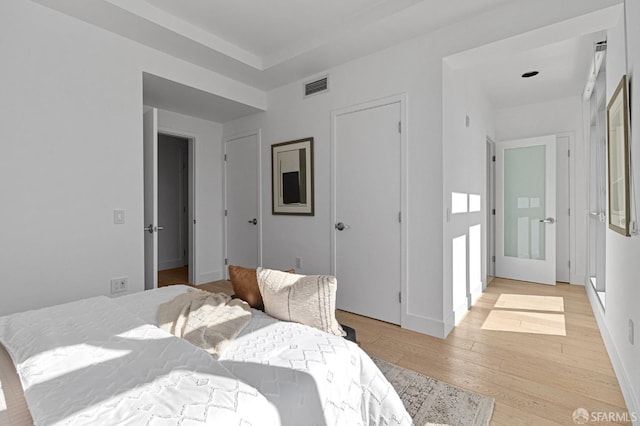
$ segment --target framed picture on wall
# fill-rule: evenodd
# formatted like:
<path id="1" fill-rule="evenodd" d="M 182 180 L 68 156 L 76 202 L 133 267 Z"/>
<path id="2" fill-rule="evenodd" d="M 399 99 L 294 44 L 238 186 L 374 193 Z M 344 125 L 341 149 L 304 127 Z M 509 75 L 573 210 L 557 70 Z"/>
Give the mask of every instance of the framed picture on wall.
<path id="1" fill-rule="evenodd" d="M 314 216 L 314 208 L 313 137 L 275 144 L 271 146 L 272 162 L 272 214 L 277 215 L 303 215 Z"/>
<path id="2" fill-rule="evenodd" d="M 608 166 L 609 172 L 608 176 L 609 228 L 625 236 L 631 236 L 629 227 L 630 219 L 629 168 L 629 126 L 627 78 L 624 74 L 607 107 L 607 132 Z"/>

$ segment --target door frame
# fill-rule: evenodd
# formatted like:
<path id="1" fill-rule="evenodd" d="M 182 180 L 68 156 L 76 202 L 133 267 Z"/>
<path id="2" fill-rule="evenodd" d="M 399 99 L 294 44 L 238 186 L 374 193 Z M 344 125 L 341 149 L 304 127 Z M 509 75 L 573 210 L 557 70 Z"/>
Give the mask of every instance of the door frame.
<path id="1" fill-rule="evenodd" d="M 496 233 L 496 217 L 495 213 L 496 205 L 496 144 L 491 138 L 487 136 L 486 141 L 486 179 L 485 186 L 486 218 L 487 222 L 486 227 L 486 271 L 483 291 L 495 277 Z"/>
<path id="2" fill-rule="evenodd" d="M 188 241 L 189 283 L 196 285 L 196 280 L 199 275 L 197 267 L 196 245 L 197 235 L 196 230 L 197 196 L 197 176 L 196 172 L 197 144 L 198 135 L 189 132 L 166 127 L 158 126 L 156 133 L 181 138 L 187 140 L 188 151 L 187 155 L 188 159 L 188 218 L 189 222 L 188 237 Z"/>
<path id="3" fill-rule="evenodd" d="M 337 129 L 336 122 L 338 117 L 348 114 L 384 106 L 396 103 L 400 103 L 400 156 L 401 160 L 400 169 L 400 208 L 401 212 L 400 233 L 400 285 L 401 299 L 400 303 L 401 319 L 400 325 L 405 324 L 408 318 L 407 303 L 408 288 L 407 277 L 408 267 L 407 263 L 408 255 L 408 225 L 409 221 L 408 206 L 408 193 L 407 189 L 408 177 L 408 140 L 407 111 L 408 97 L 407 93 L 394 95 L 337 109 L 331 111 L 330 172 L 330 188 L 331 210 L 329 227 L 330 237 L 330 263 L 331 273 L 335 276 L 337 261 L 337 241 L 334 226 L 337 220 L 336 183 L 336 151 Z"/>
<path id="4" fill-rule="evenodd" d="M 258 199 L 257 202 L 258 210 L 257 214 L 258 224 L 258 265 L 262 266 L 263 262 L 262 235 L 263 204 L 262 187 L 262 135 L 261 129 L 256 129 L 237 133 L 224 137 L 222 146 L 223 180 L 223 239 L 224 267 L 225 271 L 224 276 L 229 279 L 227 266 L 228 252 L 228 228 L 227 213 L 228 203 L 227 196 L 228 192 L 227 183 L 227 163 L 226 159 L 227 151 L 227 143 L 231 141 L 255 135 L 257 140 L 256 146 L 257 154 L 257 163 L 258 167 L 257 174 L 257 195 Z"/>

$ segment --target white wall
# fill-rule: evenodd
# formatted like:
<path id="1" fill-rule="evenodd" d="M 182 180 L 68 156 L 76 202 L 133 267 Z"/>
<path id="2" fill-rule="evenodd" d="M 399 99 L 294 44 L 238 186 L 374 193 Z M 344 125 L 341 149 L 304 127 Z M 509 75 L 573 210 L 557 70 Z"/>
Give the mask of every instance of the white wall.
<path id="1" fill-rule="evenodd" d="M 451 289 L 443 274 L 443 255 L 444 181 L 451 176 L 467 173 L 464 167 L 453 163 L 443 178 L 443 82 L 442 59 L 452 54 L 503 39 L 533 29 L 570 18 L 577 13 L 591 11 L 616 2 L 574 0 L 559 2 L 545 0 L 534 2 L 516 1 L 490 12 L 436 31 L 430 34 L 330 69 L 330 92 L 307 99 L 302 99 L 302 80 L 268 92 L 269 108 L 267 112 L 225 124 L 224 136 L 257 129 L 262 129 L 263 143 L 263 211 L 270 212 L 270 145 L 279 142 L 313 136 L 315 140 L 316 215 L 312 217 L 293 217 L 265 215 L 263 232 L 264 266 L 282 268 L 293 267 L 296 255 L 304 259 L 303 273 L 327 273 L 330 269 L 331 204 L 330 191 L 330 165 L 331 111 L 345 107 L 400 93 L 408 93 L 408 190 L 409 206 L 405 216 L 408 228 L 408 287 L 404 290 L 403 327 L 443 337 L 449 326 L 445 324 L 453 315 Z M 509 26 L 497 24 L 509 21 Z"/>
<path id="2" fill-rule="evenodd" d="M 424 117 L 441 116 L 441 71 L 426 72 L 429 62 L 439 62 L 440 58 L 427 50 L 423 41 L 415 41 L 381 53 L 369 56 L 330 70 L 331 92 L 302 99 L 302 80 L 269 92 L 269 108 L 267 112 L 223 125 L 225 136 L 256 129 L 262 130 L 263 230 L 263 266 L 284 269 L 295 267 L 295 257 L 303 258 L 302 274 L 331 273 L 331 214 L 330 173 L 331 111 L 348 106 L 402 93 L 408 93 L 409 129 L 409 170 L 410 194 L 409 211 L 402 213 L 411 228 L 409 235 L 409 277 L 413 277 L 407 296 L 405 305 L 411 319 L 404 326 L 443 336 L 442 309 L 441 201 L 442 195 L 442 149 L 440 139 L 441 126 L 433 127 L 418 124 L 424 121 Z M 315 217 L 271 216 L 271 181 L 270 146 L 275 143 L 307 137 L 314 136 Z M 429 86 L 433 88 L 434 96 L 427 96 Z M 416 50 L 425 54 L 415 55 Z"/>
<path id="3" fill-rule="evenodd" d="M 444 300 L 445 312 L 455 313 L 455 318 L 451 315 L 445 318 L 448 332 L 455 323 L 459 321 L 467 310 L 470 302 L 468 297 L 477 298 L 486 286 L 486 231 L 487 225 L 485 184 L 486 180 L 487 137 L 494 139 L 494 108 L 488 98 L 469 77 L 466 69 L 455 71 L 448 66 L 445 59 L 443 66 L 443 153 L 444 175 L 443 200 L 445 212 L 451 205 L 451 192 L 477 195 L 481 196 L 481 211 L 448 215 L 443 217 L 443 264 Z M 459 256 L 453 255 L 453 240 L 462 236 L 466 239 L 467 253 Z M 481 228 L 480 254 L 477 245 L 473 243 L 470 228 L 479 225 Z M 468 276 L 455 280 L 455 272 L 461 270 L 460 261 L 464 262 Z M 480 256 L 480 271 L 475 270 L 472 265 L 474 256 Z M 467 116 L 470 122 L 467 127 Z"/>
<path id="4" fill-rule="evenodd" d="M 606 235 L 606 310 L 603 311 L 591 286 L 586 287 L 606 345 L 620 383 L 629 411 L 636 414 L 635 426 L 640 424 L 640 338 L 638 331 L 640 324 L 640 310 L 637 305 L 640 300 L 640 288 L 638 278 L 638 259 L 640 259 L 640 240 L 639 236 L 625 237 L 607 228 Z M 640 0 L 627 0 L 625 4 L 626 10 L 626 23 L 622 16 L 619 25 L 608 32 L 607 63 L 607 103 L 613 93 L 622 75 L 626 72 L 630 80 L 631 124 L 631 160 L 635 168 L 632 189 L 632 207 L 640 198 L 640 174 L 637 166 L 640 162 L 640 87 L 638 81 L 640 74 Z M 634 345 L 628 340 L 628 323 L 630 319 L 635 323 Z M 632 219 L 637 221 L 637 214 L 632 213 Z"/>
<path id="5" fill-rule="evenodd" d="M 161 132 L 195 139 L 195 152 L 193 156 L 195 163 L 193 167 L 195 175 L 195 256 L 195 275 L 195 285 L 224 278 L 223 225 L 224 212 L 222 193 L 223 184 L 222 137 L 222 124 L 163 110 L 158 110 L 158 128 Z"/>
<path id="6" fill-rule="evenodd" d="M 584 161 L 585 156 L 584 129 L 582 114 L 582 101 L 580 95 L 537 104 L 525 105 L 513 108 L 499 109 L 496 113 L 496 135 L 497 141 L 511 140 L 553 134 L 565 134 L 571 137 L 570 178 L 571 210 L 572 214 L 569 221 L 570 225 L 570 258 L 571 262 L 570 283 L 584 285 L 586 266 L 586 237 L 585 233 L 586 225 L 586 187 Z"/>
<path id="7" fill-rule="evenodd" d="M 0 315 L 110 292 L 110 278 L 129 276 L 129 292 L 141 291 L 144 286 L 143 272 L 142 75 L 145 71 L 204 90 L 225 95 L 263 109 L 267 96 L 262 92 L 130 41 L 32 2 L 20 0 L 0 1 L 0 51 L 2 56 L 0 105 L 2 153 L 0 157 L 0 193 L 2 197 L 0 240 L 0 267 L 2 271 Z M 125 209 L 126 224 L 113 225 L 113 209 Z M 219 143 L 214 147 L 207 146 L 204 150 L 220 150 Z M 202 271 L 221 269 L 211 264 Z M 218 258 L 204 260 L 215 264 Z"/>

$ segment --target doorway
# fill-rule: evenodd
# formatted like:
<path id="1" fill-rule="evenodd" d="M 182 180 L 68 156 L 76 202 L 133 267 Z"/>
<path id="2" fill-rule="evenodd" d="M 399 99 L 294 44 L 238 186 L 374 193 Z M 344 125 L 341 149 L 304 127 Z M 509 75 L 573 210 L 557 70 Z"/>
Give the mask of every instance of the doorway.
<path id="1" fill-rule="evenodd" d="M 405 141 L 402 131 L 404 105 L 402 96 L 339 111 L 333 114 L 333 217 L 333 272 L 340 283 L 337 290 L 337 308 L 396 324 L 401 324 L 402 289 L 405 275 L 403 245 L 406 240 L 402 216 L 406 198 L 404 194 L 403 159 Z"/>
<path id="2" fill-rule="evenodd" d="M 150 108 L 143 114 L 143 163 L 144 185 L 144 252 L 145 290 L 158 288 L 159 256 L 159 234 L 164 231 L 164 226 L 159 221 L 159 146 L 158 113 L 157 108 Z M 195 137 L 162 131 L 162 135 L 187 139 L 187 148 L 180 160 L 175 162 L 175 167 L 179 169 L 173 173 L 183 180 L 178 186 L 182 198 L 187 197 L 186 212 L 178 213 L 179 220 L 174 224 L 169 224 L 180 237 L 183 245 L 182 251 L 183 255 L 176 255 L 176 262 L 182 263 L 184 269 L 184 251 L 186 251 L 188 274 L 188 282 L 195 283 L 196 266 L 194 221 L 195 203 Z M 186 169 L 186 193 L 185 195 L 185 172 L 180 169 L 183 163 Z M 186 231 L 187 238 L 183 239 Z"/>
<path id="3" fill-rule="evenodd" d="M 158 223 L 162 224 L 163 230 L 158 235 L 158 255 L 159 285 L 182 284 L 190 284 L 189 277 L 189 174 L 189 139 L 182 137 L 159 133 L 158 138 Z"/>

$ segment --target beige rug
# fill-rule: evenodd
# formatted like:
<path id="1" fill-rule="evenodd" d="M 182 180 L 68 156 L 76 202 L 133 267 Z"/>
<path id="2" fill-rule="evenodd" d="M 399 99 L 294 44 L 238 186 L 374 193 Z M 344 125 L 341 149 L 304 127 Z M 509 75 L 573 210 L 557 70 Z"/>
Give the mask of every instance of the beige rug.
<path id="1" fill-rule="evenodd" d="M 378 367 L 396 390 L 413 420 L 416 426 L 435 425 L 439 424 L 456 426 L 477 425 L 489 425 L 493 410 L 494 399 L 456 387 L 379 359 L 373 358 Z"/>

